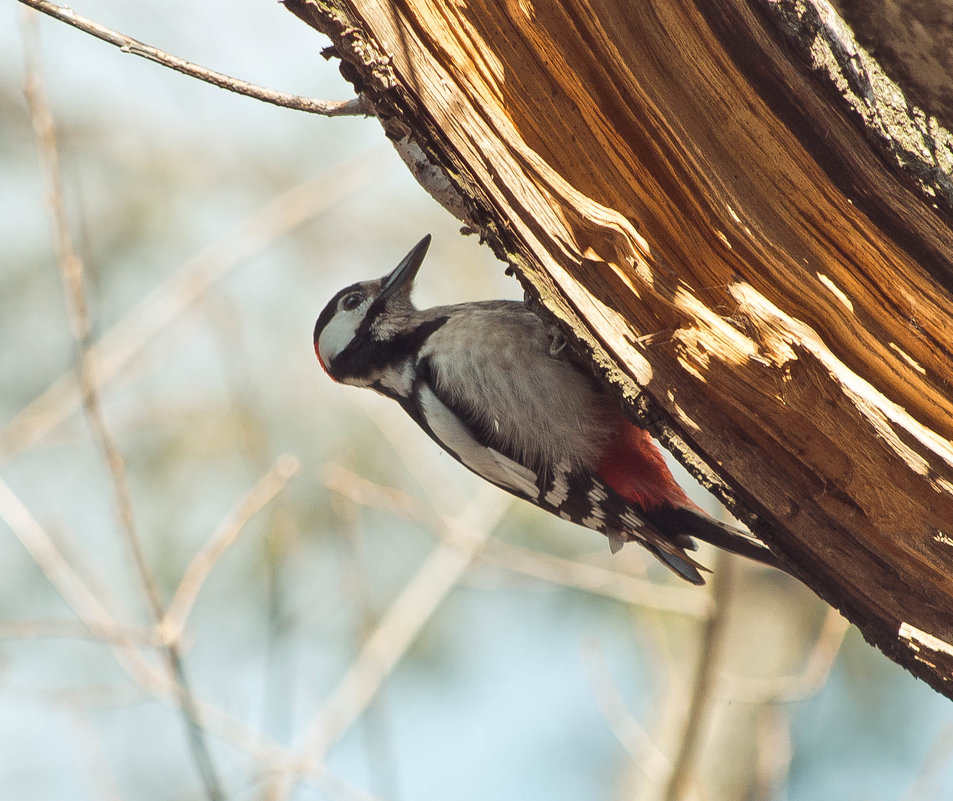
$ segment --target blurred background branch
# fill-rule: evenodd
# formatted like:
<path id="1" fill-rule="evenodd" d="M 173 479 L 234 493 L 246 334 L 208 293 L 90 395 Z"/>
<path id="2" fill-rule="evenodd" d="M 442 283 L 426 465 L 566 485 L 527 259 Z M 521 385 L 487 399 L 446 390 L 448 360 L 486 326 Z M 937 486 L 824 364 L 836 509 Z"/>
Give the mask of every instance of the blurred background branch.
<path id="1" fill-rule="evenodd" d="M 104 417 L 99 394 L 88 357 L 91 327 L 84 285 L 84 265 L 74 249 L 63 201 L 62 177 L 53 123 L 36 64 L 35 20 L 25 20 L 24 48 L 26 71 L 25 93 L 48 186 L 48 196 L 52 215 L 57 258 L 62 275 L 70 321 L 77 348 L 77 374 L 87 420 L 109 470 L 113 486 L 117 520 L 155 621 L 160 624 L 164 616 L 164 605 L 144 554 L 136 528 L 126 474 L 125 462 Z M 196 720 L 197 712 L 178 645 L 174 640 L 163 644 L 169 668 L 179 686 L 179 701 L 193 756 L 210 801 L 222 801 L 224 796 L 220 780 L 208 748 L 203 730 Z"/>
<path id="2" fill-rule="evenodd" d="M 359 97 L 345 101 L 328 101 L 304 97 L 265 88 L 204 68 L 110 29 L 75 13 L 71 8 L 60 6 L 46 0 L 18 0 L 23 4 L 77 29 L 116 46 L 124 53 L 139 56 L 168 68 L 226 90 L 279 106 L 329 117 L 361 115 L 366 117 L 374 112 L 365 98 Z"/>
<path id="3" fill-rule="evenodd" d="M 712 702 L 730 613 L 735 577 L 733 556 L 719 550 L 715 559 L 711 589 L 713 607 L 703 627 L 684 727 L 680 744 L 673 761 L 664 797 L 666 801 L 680 801 L 688 797 L 689 786 L 696 781 L 697 764 L 703 748 L 707 725 L 712 712 Z"/>
<path id="4" fill-rule="evenodd" d="M 57 145 L 39 166 L 21 60 L 0 61 L 0 101 L 6 126 L 0 152 L 0 228 L 5 246 L 0 275 L 0 565 L 0 749 L 0 797 L 53 800 L 197 798 L 369 801 L 536 798 L 662 801 L 675 768 L 693 776 L 683 797 L 723 801 L 816 798 L 820 789 L 843 798 L 947 797 L 951 787 L 950 711 L 934 694 L 871 651 L 841 618 L 791 579 L 739 562 L 725 598 L 674 583 L 633 549 L 610 557 L 604 541 L 482 487 L 384 400 L 334 385 L 319 372 L 309 340 L 315 316 L 331 294 L 352 281 L 383 274 L 423 232 L 434 232 L 433 266 L 420 279 L 421 304 L 521 295 L 499 264 L 418 188 L 373 121 L 345 117 L 326 124 L 172 78 L 52 23 L 38 28 L 49 45 L 25 75 L 49 74 L 46 103 L 57 122 Z M 217 5 L 173 0 L 161 5 L 89 0 L 94 16 L 257 81 L 334 97 L 348 91 L 331 69 L 313 73 L 313 33 L 268 4 L 228 16 Z M 127 508 L 161 612 L 143 619 L 140 583 L 116 530 L 117 500 Z M 187 761 L 195 756 L 179 730 L 185 714 L 222 776 L 217 788 L 202 788 Z M 24 35 L 17 3 L 0 8 L 0 53 L 18 53 Z M 162 655 L 171 645 L 189 666 L 189 690 Z"/>
<path id="5" fill-rule="evenodd" d="M 368 186 L 385 167 L 384 152 L 379 146 L 369 153 L 363 153 L 272 198 L 221 238 L 185 261 L 176 273 L 118 319 L 111 327 L 88 346 L 86 359 L 93 365 L 91 377 L 100 392 L 134 363 L 135 359 L 207 295 L 212 288 L 232 272 L 296 227 L 327 211 Z M 59 377 L 0 430 L 0 464 L 55 430 L 83 400 L 74 370 Z"/>

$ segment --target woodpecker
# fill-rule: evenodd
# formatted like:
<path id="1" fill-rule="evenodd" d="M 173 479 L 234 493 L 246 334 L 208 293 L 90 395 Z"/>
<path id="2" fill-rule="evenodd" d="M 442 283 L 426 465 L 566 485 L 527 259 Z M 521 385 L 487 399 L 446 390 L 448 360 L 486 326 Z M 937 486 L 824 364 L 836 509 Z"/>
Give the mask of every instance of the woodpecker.
<path id="1" fill-rule="evenodd" d="M 369 388 L 397 401 L 427 434 L 468 469 L 501 488 L 560 517 L 606 535 L 613 554 L 628 540 L 640 543 L 681 578 L 702 585 L 701 565 L 686 552 L 698 548 L 693 537 L 777 567 L 772 551 L 745 532 L 715 520 L 693 503 L 677 483 L 648 432 L 626 420 L 610 395 L 566 356 L 564 339 L 523 304 L 515 301 L 472 302 L 418 310 L 409 299 L 414 281 L 432 240 L 428 234 L 384 278 L 355 283 L 337 292 L 321 313 L 314 328 L 314 347 L 321 366 L 335 382 Z"/>

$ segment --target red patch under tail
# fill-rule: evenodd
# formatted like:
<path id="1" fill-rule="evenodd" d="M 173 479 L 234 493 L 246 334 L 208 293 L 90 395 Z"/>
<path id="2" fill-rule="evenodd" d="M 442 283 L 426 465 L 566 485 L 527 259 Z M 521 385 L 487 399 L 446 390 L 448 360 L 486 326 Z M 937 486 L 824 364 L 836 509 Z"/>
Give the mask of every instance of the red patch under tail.
<path id="1" fill-rule="evenodd" d="M 644 511 L 650 511 L 655 509 L 687 507 L 693 509 L 697 508 L 674 479 L 660 451 L 647 431 L 626 421 L 621 421 L 616 437 L 610 445 L 597 470 L 600 477 L 619 495 Z"/>

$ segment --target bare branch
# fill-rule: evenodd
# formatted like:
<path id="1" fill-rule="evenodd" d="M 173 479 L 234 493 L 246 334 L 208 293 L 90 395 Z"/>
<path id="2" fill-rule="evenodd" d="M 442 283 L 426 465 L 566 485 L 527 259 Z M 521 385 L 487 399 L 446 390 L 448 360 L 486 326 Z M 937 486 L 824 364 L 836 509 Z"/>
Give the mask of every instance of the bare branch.
<path id="1" fill-rule="evenodd" d="M 713 690 L 718 678 L 717 668 L 720 657 L 720 651 L 726 628 L 731 595 L 734 583 L 734 556 L 718 550 L 713 572 L 712 593 L 715 604 L 714 610 L 704 629 L 689 705 L 689 710 L 678 752 L 674 759 L 665 795 L 666 801 L 680 801 L 685 798 L 694 779 L 695 769 L 709 718 Z"/>
<path id="2" fill-rule="evenodd" d="M 610 598 L 642 608 L 706 619 L 711 610 L 711 601 L 707 596 L 687 587 L 659 584 L 620 572 L 578 562 L 508 543 L 491 535 L 479 555 L 480 562 L 494 567 L 570 588 Z M 358 504 L 371 507 L 427 525 L 440 536 L 441 525 L 432 511 L 403 491 L 374 483 L 338 464 L 332 463 L 325 466 L 324 481 L 328 488 Z"/>
<path id="3" fill-rule="evenodd" d="M 826 684 L 850 624 L 837 610 L 830 608 L 827 612 L 821 630 L 802 671 L 793 675 L 764 678 L 725 676 L 721 679 L 721 693 L 735 700 L 755 704 L 792 702 L 804 699 L 817 692 Z"/>
<path id="4" fill-rule="evenodd" d="M 215 530 L 188 566 L 170 603 L 160 627 L 165 642 L 175 642 L 180 638 L 190 611 L 204 582 L 218 560 L 235 541 L 246 523 L 281 491 L 298 471 L 300 464 L 297 458 L 285 453 L 273 466 L 232 509 Z"/>
<path id="5" fill-rule="evenodd" d="M 697 618 L 705 618 L 710 612 L 711 603 L 709 598 L 692 587 L 659 583 L 639 578 L 617 570 L 612 570 L 567 559 L 509 543 L 493 537 L 479 557 L 482 563 L 558 585 L 610 598 L 639 608 Z"/>
<path id="6" fill-rule="evenodd" d="M 381 175 L 390 149 L 382 146 L 368 153 L 362 153 L 334 169 L 306 181 L 271 199 L 219 240 L 204 248 L 186 261 L 175 274 L 121 318 L 90 347 L 88 353 L 99 392 L 115 378 L 150 344 L 191 308 L 220 280 L 283 234 L 340 202 Z M 76 376 L 71 372 L 58 379 L 21 411 L 0 433 L 0 460 L 8 459 L 37 442 L 65 420 L 80 400 Z"/>
<path id="7" fill-rule="evenodd" d="M 181 73 L 235 93 L 240 94 L 275 105 L 329 117 L 344 116 L 369 116 L 373 114 L 373 107 L 363 96 L 344 101 L 332 101 L 320 100 L 264 88 L 199 66 L 129 37 L 76 14 L 70 8 L 57 5 L 46 0 L 19 0 L 25 5 L 120 48 L 122 52 L 139 56 Z"/>
<path id="8" fill-rule="evenodd" d="M 445 519 L 445 539 L 434 548 L 389 607 L 385 615 L 366 640 L 359 654 L 312 721 L 306 733 L 299 739 L 295 749 L 297 758 L 277 780 L 268 797 L 273 801 L 281 801 L 289 796 L 298 780 L 321 766 L 329 749 L 366 709 L 388 676 L 405 655 L 426 624 L 472 564 L 492 531 L 509 507 L 511 501 L 493 488 L 488 488 L 479 494 L 458 519 Z"/>
<path id="9" fill-rule="evenodd" d="M 141 304 L 117 322 L 85 355 L 90 365 L 89 375 L 97 394 L 107 382 L 119 376 L 138 354 L 198 301 L 220 279 L 279 236 L 330 207 L 380 176 L 390 150 L 379 147 L 309 180 L 272 199 L 221 240 L 202 250 Z M 256 758 L 270 777 L 291 761 L 288 753 L 261 732 L 232 717 L 218 707 L 192 695 L 193 705 L 186 708 L 181 676 L 167 676 L 134 648 L 145 640 L 126 636 L 127 627 L 119 624 L 89 589 L 26 509 L 4 485 L 0 487 L 0 500 L 8 522 L 57 588 L 69 601 L 88 630 L 107 642 L 122 667 L 142 690 L 185 713 L 198 729 L 203 729 Z M 76 373 L 64 375 L 8 425 L 0 438 L 6 458 L 36 442 L 71 414 L 83 400 L 81 383 Z M 371 798 L 317 765 L 305 779 L 333 796 L 344 798 Z M 6 633 L 26 633 L 26 629 L 19 627 Z"/>
<path id="10" fill-rule="evenodd" d="M 604 655 L 599 647 L 594 643 L 585 649 L 584 653 L 598 707 L 618 740 L 630 755 L 638 767 L 650 781 L 660 785 L 672 770 L 671 762 L 628 708 L 606 664 Z"/>
<path id="11" fill-rule="evenodd" d="M 25 506 L 4 481 L 0 478 L 0 517 L 13 532 L 44 574 L 81 621 L 92 631 L 108 629 L 117 633 L 123 629 L 117 627 L 114 618 L 84 583 L 50 538 Z M 121 636 L 116 636 L 118 641 L 131 650 L 132 646 Z"/>
<path id="12" fill-rule="evenodd" d="M 126 637 L 127 627 L 121 625 L 84 583 L 49 535 L 6 483 L 0 477 L 0 516 L 79 619 L 92 632 L 109 632 L 111 636 L 103 639 L 108 643 L 119 665 L 142 690 L 165 704 L 181 708 L 182 688 L 164 671 L 159 670 L 136 649 L 135 642 Z M 219 707 L 196 697 L 193 709 L 195 724 L 251 756 L 265 767 L 267 774 L 283 773 L 286 766 L 296 762 L 291 753 L 262 732 L 231 716 Z M 319 765 L 312 765 L 310 772 L 312 783 L 328 793 L 347 801 L 371 801 L 372 797 L 338 778 Z"/>
<path id="13" fill-rule="evenodd" d="M 92 621 L 78 622 L 71 620 L 40 619 L 0 621 L 0 639 L 76 638 L 96 640 L 121 645 L 137 644 L 144 647 L 157 648 L 163 643 L 155 631 L 115 625 L 107 625 Z"/>
<path id="14" fill-rule="evenodd" d="M 26 70 L 25 94 L 49 187 L 49 195 L 57 247 L 57 258 L 61 269 L 73 331 L 78 347 L 77 371 L 87 419 L 107 464 L 114 488 L 117 514 L 120 526 L 156 622 L 163 618 L 163 605 L 145 558 L 135 526 L 124 461 L 106 423 L 88 356 L 91 329 L 84 287 L 84 265 L 74 248 L 62 200 L 63 194 L 58 152 L 52 119 L 33 56 L 35 50 L 33 36 L 24 36 Z M 223 800 L 224 794 L 201 729 L 194 721 L 196 716 L 195 702 L 188 687 L 181 656 L 175 643 L 169 643 L 165 649 L 170 668 L 181 687 L 180 700 L 182 714 L 196 764 L 210 801 Z"/>

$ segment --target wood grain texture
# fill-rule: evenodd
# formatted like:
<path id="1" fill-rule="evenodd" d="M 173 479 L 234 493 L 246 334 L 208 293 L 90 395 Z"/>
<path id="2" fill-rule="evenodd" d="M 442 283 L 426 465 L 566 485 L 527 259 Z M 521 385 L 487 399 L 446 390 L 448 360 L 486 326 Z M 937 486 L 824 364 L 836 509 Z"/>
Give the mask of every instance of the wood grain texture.
<path id="1" fill-rule="evenodd" d="M 792 570 L 860 627 L 866 637 L 937 689 L 953 697 L 953 651 L 930 645 L 953 643 L 953 442 L 953 230 L 944 203 L 932 203 L 878 149 L 833 88 L 800 62 L 767 13 L 739 0 L 635 4 L 612 0 L 571 0 L 543 5 L 524 0 L 285 0 L 291 10 L 331 37 L 345 75 L 372 100 L 390 137 L 411 137 L 464 200 L 463 218 L 512 263 L 533 295 L 560 321 L 631 411 L 647 415 L 652 429 L 792 566 Z"/>

